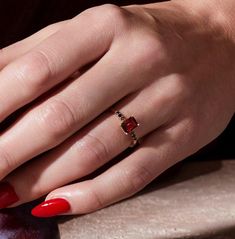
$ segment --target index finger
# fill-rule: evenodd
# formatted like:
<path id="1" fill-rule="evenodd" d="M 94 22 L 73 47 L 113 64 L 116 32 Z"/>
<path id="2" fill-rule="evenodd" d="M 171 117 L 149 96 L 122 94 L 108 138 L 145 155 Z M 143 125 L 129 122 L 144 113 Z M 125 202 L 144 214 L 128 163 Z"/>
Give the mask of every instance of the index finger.
<path id="1" fill-rule="evenodd" d="M 48 26 L 28 37 L 24 39 L 10 45 L 1 49 L 0 50 L 0 70 L 1 70 L 7 65 L 16 59 L 20 57 L 25 54 L 40 43 L 47 38 L 52 35 L 64 26 L 68 21 L 64 20 L 66 21 L 59 22 Z"/>
<path id="2" fill-rule="evenodd" d="M 112 39 L 112 35 L 110 28 L 106 27 L 101 20 L 97 21 L 98 14 L 93 10 L 88 10 L 72 20 L 56 33 L 49 37 L 40 44 L 24 55 L 5 67 L 0 73 L 0 100 L 1 104 L 0 115 L 0 121 L 1 121 L 13 112 L 36 98 L 57 84 L 69 77 L 74 72 L 83 66 L 102 56 L 108 49 Z"/>

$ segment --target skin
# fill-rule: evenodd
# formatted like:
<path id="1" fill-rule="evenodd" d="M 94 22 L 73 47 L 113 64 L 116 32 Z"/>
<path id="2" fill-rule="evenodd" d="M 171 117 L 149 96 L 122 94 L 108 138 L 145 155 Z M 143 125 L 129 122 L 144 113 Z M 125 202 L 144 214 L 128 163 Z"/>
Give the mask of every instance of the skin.
<path id="1" fill-rule="evenodd" d="M 20 199 L 15 206 L 47 194 L 46 199 L 65 198 L 71 204 L 71 211 L 67 214 L 80 214 L 94 211 L 135 194 L 168 168 L 192 154 L 213 140 L 225 129 L 235 112 L 235 83 L 234 79 L 235 69 L 235 53 L 234 36 L 232 27 L 233 17 L 231 10 L 234 1 L 175 1 L 138 6 L 133 5 L 120 8 L 109 4 L 88 9 L 71 20 L 52 25 L 30 37 L 3 49 L 0 54 L 0 78 L 5 80 L 0 81 L 1 121 L 18 109 L 29 103 L 30 105 L 11 126 L 2 133 L 0 143 L 0 178 L 11 183 Z M 76 183 L 71 182 L 90 174 L 122 152 L 130 145 L 131 139 L 122 132 L 119 119 L 108 110 L 111 106 L 119 110 L 126 116 L 134 115 L 140 125 L 135 132 L 141 139 L 141 145 L 134 152 L 94 178 Z M 26 165 L 18 167 L 28 161 Z"/>

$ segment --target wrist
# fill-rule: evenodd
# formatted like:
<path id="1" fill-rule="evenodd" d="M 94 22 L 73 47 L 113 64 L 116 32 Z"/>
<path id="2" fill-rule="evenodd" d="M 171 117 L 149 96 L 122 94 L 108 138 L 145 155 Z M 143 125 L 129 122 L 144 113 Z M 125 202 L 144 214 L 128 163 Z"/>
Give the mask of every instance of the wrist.
<path id="1" fill-rule="evenodd" d="M 187 32 L 197 31 L 200 35 L 204 31 L 209 32 L 211 39 L 219 39 L 214 41 L 216 41 L 223 57 L 221 55 L 221 59 L 224 59 L 223 64 L 230 65 L 232 69 L 235 55 L 235 51 L 234 47 L 235 41 L 235 12 L 232 10 L 235 9 L 235 0 L 199 0 L 195 1 L 191 0 L 174 0 L 166 2 L 149 4 L 143 6 L 151 16 L 155 15 L 157 19 L 160 12 L 159 10 L 166 9 L 172 9 L 173 11 L 169 11 L 168 17 L 172 18 L 173 27 L 180 26 L 180 30 L 185 29 L 185 27 Z M 227 78 L 226 83 L 228 86 L 228 93 L 230 96 L 230 104 L 235 115 L 235 102 L 234 98 L 235 94 L 235 80 L 233 74 L 234 70 L 230 69 L 231 71 L 230 77 Z M 172 14 L 176 11 L 181 14 L 182 17 L 178 21 L 178 13 L 175 19 L 174 14 Z M 184 19 L 184 21 L 180 20 Z"/>
<path id="2" fill-rule="evenodd" d="M 200 17 L 204 18 L 205 22 L 211 26 L 222 29 L 224 33 L 234 41 L 235 39 L 235 28 L 234 24 L 235 20 L 235 12 L 234 14 L 235 1 L 233 0 L 199 0 L 195 1 L 189 0 L 173 0 L 174 4 L 178 4 L 195 15 L 199 15 Z"/>
<path id="3" fill-rule="evenodd" d="M 218 27 L 222 28 L 234 41 L 235 39 L 235 10 L 234 12 L 235 4 L 235 0 L 199 0 L 195 1 L 191 0 L 173 0 L 171 1 L 142 5 L 148 9 L 156 9 L 168 7 L 176 8 L 186 14 L 204 19 L 205 23 L 205 26 L 212 25 L 210 26 Z"/>
<path id="4" fill-rule="evenodd" d="M 228 58 L 227 56 L 228 63 L 232 68 L 231 62 L 234 62 L 234 58 L 235 54 L 234 50 L 235 38 L 235 14 L 234 10 L 235 6 L 235 0 L 199 0 L 195 1 L 189 0 L 173 0 L 173 2 L 179 4 L 185 8 L 190 10 L 195 15 L 200 15 L 200 17 L 204 18 L 205 22 L 206 22 L 205 26 L 211 26 L 211 28 L 214 32 L 215 37 L 225 38 L 223 46 L 223 50 L 228 52 Z M 228 89 L 228 94 L 235 96 L 235 80 L 232 74 L 229 78 L 230 78 L 229 84 L 230 92 Z M 233 107 L 233 112 L 235 115 L 235 99 L 230 99 L 234 102 Z"/>

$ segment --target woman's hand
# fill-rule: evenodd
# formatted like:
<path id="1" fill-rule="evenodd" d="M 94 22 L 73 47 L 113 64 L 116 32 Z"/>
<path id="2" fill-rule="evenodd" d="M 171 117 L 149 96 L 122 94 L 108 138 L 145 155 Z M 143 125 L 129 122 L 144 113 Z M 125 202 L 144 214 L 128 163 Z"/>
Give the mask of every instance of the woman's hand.
<path id="1" fill-rule="evenodd" d="M 179 161 L 192 154 L 215 138 L 224 130 L 234 113 L 235 109 L 234 95 L 235 91 L 234 73 L 235 51 L 233 38 L 229 34 L 229 26 L 212 11 L 191 11 L 179 1 L 141 6 L 130 6 L 121 8 L 113 5 L 105 5 L 88 9 L 73 19 L 53 25 L 26 39 L 2 50 L 0 57 L 2 69 L 0 73 L 0 98 L 1 104 L 0 117 L 2 121 L 12 113 L 26 105 L 26 110 L 11 126 L 2 133 L 0 143 L 0 177 L 6 182 L 0 186 L 0 207 L 15 206 L 49 193 L 46 200 L 50 200 L 33 210 L 35 216 L 52 216 L 63 213 L 74 214 L 88 213 L 130 196 L 142 189 L 162 172 Z M 93 172 L 122 152 L 132 143 L 131 137 L 123 133 L 117 116 L 107 109 L 111 108 L 121 111 L 127 117 L 134 115 L 140 125 L 135 131 L 142 143 L 134 152 L 95 178 L 64 186 Z M 27 165 L 19 166 L 28 161 Z"/>

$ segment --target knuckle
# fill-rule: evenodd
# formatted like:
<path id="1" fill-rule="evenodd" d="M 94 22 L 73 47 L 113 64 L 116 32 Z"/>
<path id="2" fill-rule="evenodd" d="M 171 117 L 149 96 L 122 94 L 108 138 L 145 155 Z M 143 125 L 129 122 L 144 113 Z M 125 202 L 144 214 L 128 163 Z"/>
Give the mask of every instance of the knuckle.
<path id="1" fill-rule="evenodd" d="M 182 103 L 192 99 L 195 96 L 191 93 L 195 93 L 190 89 L 189 90 L 188 85 L 185 84 L 185 80 L 184 77 L 177 73 L 175 73 L 168 77 L 171 83 L 168 86 L 168 93 L 172 95 L 172 98 L 179 101 L 180 104 L 178 105 L 182 105 Z M 193 97 L 191 96 L 193 95 Z"/>
<path id="2" fill-rule="evenodd" d="M 106 206 L 106 204 L 104 200 L 100 194 L 95 190 L 97 189 L 91 188 L 93 189 L 88 189 L 87 202 L 87 207 L 88 207 L 87 211 L 93 211 L 99 209 L 100 209 Z"/>
<path id="3" fill-rule="evenodd" d="M 52 34 L 57 31 L 61 29 L 61 27 L 62 27 L 67 24 L 69 20 L 63 20 L 65 21 L 56 22 L 58 23 L 53 23 L 47 26 L 43 29 L 45 33 L 46 31 L 48 34 Z"/>
<path id="4" fill-rule="evenodd" d="M 168 121 L 166 118 L 170 117 L 169 120 L 174 117 L 180 114 L 180 112 L 184 112 L 185 107 L 187 103 L 187 102 L 191 102 L 190 95 L 190 90 L 188 90 L 186 85 L 185 85 L 184 81 L 180 75 L 176 73 L 172 73 L 169 77 L 168 75 L 168 81 L 162 82 L 160 88 L 161 86 L 161 93 L 159 90 L 159 82 L 157 81 L 150 85 L 150 89 L 149 87 L 146 92 L 151 95 L 152 95 L 151 99 L 149 103 L 153 109 L 158 111 L 160 109 L 164 109 L 162 112 L 162 117 L 163 115 L 164 119 Z"/>
<path id="5" fill-rule="evenodd" d="M 52 189 L 44 185 L 46 184 L 37 179 L 39 179 L 39 175 L 37 174 L 30 174 L 29 176 L 28 174 L 28 179 L 26 183 L 29 189 L 30 190 L 27 190 L 28 197 L 32 199 L 33 200 L 38 198 L 45 194 Z"/>
<path id="6" fill-rule="evenodd" d="M 47 136 L 51 139 L 55 140 L 59 139 L 74 130 L 75 126 L 77 122 L 75 111 L 73 109 L 69 104 L 64 101 L 60 99 L 54 99 L 46 102 L 46 105 L 41 107 L 39 114 L 39 123 L 45 132 L 46 129 Z"/>
<path id="7" fill-rule="evenodd" d="M 1 158 L 0 163 L 0 178 L 3 177 L 11 171 L 14 167 L 14 161 L 11 155 L 4 149 L 2 148 L 4 147 L 0 146 L 0 160 Z"/>
<path id="8" fill-rule="evenodd" d="M 137 192 L 146 186 L 154 177 L 154 176 L 150 169 L 149 170 L 146 166 L 140 165 L 136 165 L 135 167 L 127 169 L 123 171 L 123 178 L 122 185 L 126 185 L 125 184 L 128 186 L 123 186 L 123 187 L 127 194 L 131 195 Z"/>
<path id="9" fill-rule="evenodd" d="M 137 67 L 141 66 L 141 69 L 149 70 L 151 69 L 155 69 L 160 60 L 161 47 L 159 42 L 158 39 L 152 36 L 146 36 L 144 39 L 141 35 L 136 42 L 132 44 L 134 44 L 132 51 L 135 54 L 132 54 L 133 60 L 133 65 L 137 66 Z"/>
<path id="10" fill-rule="evenodd" d="M 41 50 L 37 50 L 30 53 L 27 57 L 24 65 L 22 68 L 22 75 L 21 79 L 24 81 L 22 82 L 26 87 L 28 89 L 32 92 L 32 90 L 37 91 L 41 89 L 41 88 L 45 88 L 50 82 L 51 81 L 47 80 L 55 75 L 55 67 L 54 67 L 52 62 L 48 54 Z"/>
<path id="11" fill-rule="evenodd" d="M 102 4 L 104 5 L 97 6 L 89 9 L 85 11 L 85 15 L 89 15 L 89 19 L 97 24 L 102 27 L 107 26 L 112 28 L 116 30 L 123 29 L 128 25 L 128 11 L 116 5 L 112 4 Z"/>
<path id="12" fill-rule="evenodd" d="M 82 132 L 75 141 L 70 148 L 71 151 L 73 156 L 71 159 L 73 164 L 75 168 L 74 169 L 79 177 L 82 177 L 91 173 L 99 167 L 101 166 L 108 161 L 110 155 L 107 147 L 103 140 L 98 138 L 97 136 L 94 136 L 89 133 L 84 136 Z M 85 160 L 81 160 L 82 157 Z"/>
<path id="13" fill-rule="evenodd" d="M 189 116 L 182 116 L 177 116 L 172 122 L 168 128 L 168 132 L 170 132 L 171 136 L 171 141 L 172 147 L 171 145 L 172 152 L 167 152 L 173 155 L 174 153 L 174 157 L 170 157 L 169 159 L 170 163 L 175 163 L 177 159 L 177 161 L 182 160 L 182 158 L 185 158 L 185 155 L 190 155 L 195 152 L 194 151 L 193 147 L 194 148 L 197 144 L 200 132 L 200 128 L 196 126 L 194 119 L 193 119 Z M 182 149 L 182 145 L 184 149 L 183 151 Z"/>
<path id="14" fill-rule="evenodd" d="M 112 4 L 104 4 L 99 7 L 99 11 L 100 9 L 101 13 L 103 13 L 105 17 L 109 18 L 109 20 L 112 19 L 115 21 L 122 21 L 125 16 L 124 12 L 125 12 L 122 8 L 116 5 Z"/>
<path id="15" fill-rule="evenodd" d="M 85 137 L 87 137 L 87 141 L 86 146 L 88 152 L 89 150 L 90 154 L 90 158 L 89 162 L 91 165 L 98 166 L 103 165 L 109 158 L 109 154 L 108 149 L 105 143 L 98 137 L 90 133 Z"/>

